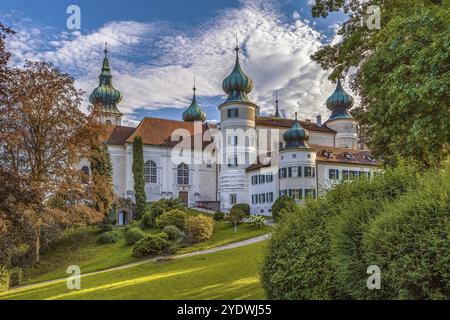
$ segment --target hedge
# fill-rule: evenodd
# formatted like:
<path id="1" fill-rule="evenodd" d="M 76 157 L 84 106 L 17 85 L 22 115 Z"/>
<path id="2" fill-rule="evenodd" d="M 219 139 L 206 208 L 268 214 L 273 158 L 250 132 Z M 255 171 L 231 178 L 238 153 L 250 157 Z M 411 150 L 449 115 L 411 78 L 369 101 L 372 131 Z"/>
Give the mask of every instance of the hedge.
<path id="1" fill-rule="evenodd" d="M 198 215 L 196 216 L 192 216 L 187 218 L 186 223 L 186 229 L 192 241 L 196 243 L 201 242 L 207 240 L 212 236 L 214 228 L 214 220 L 204 215 Z"/>
<path id="2" fill-rule="evenodd" d="M 160 255 L 168 252 L 170 248 L 170 243 L 159 235 L 146 235 L 145 237 L 137 242 L 133 248 L 132 252 L 133 256 L 140 258 L 151 256 Z"/>
<path id="3" fill-rule="evenodd" d="M 160 216 L 157 223 L 159 228 L 163 228 L 171 225 L 175 226 L 181 230 L 184 230 L 186 221 L 187 215 L 184 211 L 178 209 L 174 209 L 167 212 L 166 212 Z"/>

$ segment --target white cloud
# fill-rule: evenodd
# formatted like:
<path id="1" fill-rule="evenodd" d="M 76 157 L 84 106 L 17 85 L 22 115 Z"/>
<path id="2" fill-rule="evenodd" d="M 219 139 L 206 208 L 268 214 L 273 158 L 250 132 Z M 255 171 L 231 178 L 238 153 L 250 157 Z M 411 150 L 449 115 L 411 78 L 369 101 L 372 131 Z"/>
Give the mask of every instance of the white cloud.
<path id="1" fill-rule="evenodd" d="M 227 9 L 192 30 L 182 31 L 160 23 L 112 22 L 89 34 L 59 33 L 50 39 L 43 30 L 38 28 L 18 30 L 17 36 L 8 43 L 15 56 L 14 62 L 18 63 L 26 59 L 45 59 L 75 75 L 77 79 L 77 85 L 87 92 L 86 97 L 96 86 L 101 65 L 103 42 L 109 42 L 115 87 L 122 91 L 124 97 L 119 109 L 126 114 L 130 124 L 136 124 L 136 111 L 144 109 L 151 110 L 168 107 L 185 108 L 191 100 L 193 76 L 196 75 L 198 94 L 204 99 L 224 94 L 221 88 L 222 80 L 231 72 L 234 62 L 235 32 L 239 33 L 241 64 L 245 72 L 254 80 L 255 88 L 249 97 L 260 106 L 262 112 L 273 113 L 275 89 L 279 90 L 280 108 L 291 117 L 297 110 L 301 118 L 310 118 L 318 114 L 328 115 L 325 105 L 326 98 L 334 91 L 334 85 L 327 80 L 328 73 L 323 71 L 318 64 L 311 61 L 310 56 L 322 45 L 323 35 L 302 20 L 298 11 L 295 20 L 286 23 L 282 15 L 264 1 L 245 1 L 238 9 Z"/>

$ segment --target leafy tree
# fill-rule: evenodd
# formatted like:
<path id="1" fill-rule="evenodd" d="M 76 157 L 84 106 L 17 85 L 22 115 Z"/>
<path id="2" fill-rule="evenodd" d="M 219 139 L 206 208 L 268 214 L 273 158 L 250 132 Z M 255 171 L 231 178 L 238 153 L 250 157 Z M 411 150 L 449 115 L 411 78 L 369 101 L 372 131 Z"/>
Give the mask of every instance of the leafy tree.
<path id="1" fill-rule="evenodd" d="M 392 1 L 377 0 L 364 2 L 357 0 L 316 0 L 312 15 L 326 17 L 330 12 L 342 10 L 352 13 L 339 31 L 342 41 L 325 46 L 311 57 L 325 69 L 333 69 L 330 78 L 334 80 L 345 75 L 352 68 L 356 68 L 356 72 L 351 78 L 351 87 L 361 96 L 361 104 L 352 111 L 354 116 L 359 120 L 362 133 L 374 154 L 389 164 L 396 164 L 398 157 L 415 159 L 425 167 L 438 165 L 449 155 L 450 135 L 450 119 L 449 96 L 450 74 L 448 49 L 450 45 L 448 12 L 449 8 L 449 0 L 424 0 L 408 1 L 404 0 Z M 381 29 L 368 29 L 366 22 L 371 19 L 372 12 L 367 8 L 372 5 L 379 5 L 381 16 Z"/>
<path id="2" fill-rule="evenodd" d="M 72 217 L 69 211 L 76 206 L 80 207 L 89 196 L 88 188 L 83 185 L 79 172 L 75 168 L 82 158 L 88 157 L 91 145 L 99 140 L 102 129 L 94 117 L 85 115 L 80 109 L 83 93 L 74 87 L 74 79 L 45 62 L 27 62 L 23 68 L 10 70 L 5 80 L 0 107 L 0 164 L 33 190 L 37 204 L 34 208 L 23 212 L 22 218 L 29 221 L 28 235 L 34 233 L 34 243 L 28 243 L 33 247 L 35 260 L 39 262 L 39 256 L 41 249 L 41 236 L 53 235 L 51 228 L 58 226 L 68 226 Z M 90 223 L 93 212 L 85 212 Z M 59 208 L 46 208 L 56 203 Z M 77 220 L 82 216 L 76 216 Z"/>
<path id="3" fill-rule="evenodd" d="M 143 148 L 142 137 L 136 136 L 133 142 L 133 159 L 132 170 L 134 178 L 134 187 L 136 203 L 136 209 L 139 218 L 146 212 L 147 207 L 147 203 L 145 191 L 144 172 L 144 165 Z"/>
<path id="4" fill-rule="evenodd" d="M 247 216 L 246 214 L 241 208 L 237 207 L 233 207 L 230 211 L 230 212 L 227 218 L 232 224 L 234 228 L 234 233 L 237 233 L 237 225 L 241 223 L 242 219 L 243 219 Z"/>
<path id="5" fill-rule="evenodd" d="M 114 198 L 113 186 L 112 171 L 113 170 L 110 156 L 106 144 L 93 146 L 90 160 L 92 176 L 92 186 L 91 184 L 92 191 L 93 205 L 96 210 L 104 215 L 106 220 L 111 220 L 112 206 Z M 109 223 L 108 221 L 103 221 Z"/>
<path id="6" fill-rule="evenodd" d="M 298 207 L 296 203 L 295 204 L 295 200 L 286 195 L 285 195 L 276 199 L 276 200 L 272 206 L 272 214 L 273 218 L 275 221 L 279 221 L 281 217 L 285 215 L 284 213 L 295 212 Z"/>

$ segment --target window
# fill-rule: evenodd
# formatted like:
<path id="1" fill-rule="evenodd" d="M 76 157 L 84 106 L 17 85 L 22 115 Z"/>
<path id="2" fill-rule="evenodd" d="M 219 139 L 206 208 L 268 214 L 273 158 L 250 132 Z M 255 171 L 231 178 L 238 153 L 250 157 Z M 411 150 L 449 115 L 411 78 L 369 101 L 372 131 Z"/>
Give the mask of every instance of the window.
<path id="1" fill-rule="evenodd" d="M 267 174 L 266 179 L 267 182 L 269 183 L 273 181 L 273 175 L 274 174 L 271 173 Z"/>
<path id="2" fill-rule="evenodd" d="M 292 158 L 295 158 L 293 159 L 297 158 L 297 154 L 292 154 Z"/>
<path id="3" fill-rule="evenodd" d="M 236 155 L 234 158 L 229 158 L 228 161 L 228 167 L 237 167 L 238 165 L 238 159 Z"/>
<path id="4" fill-rule="evenodd" d="M 342 170 L 343 181 L 344 180 L 348 180 L 349 178 L 349 171 L 347 170 Z"/>
<path id="5" fill-rule="evenodd" d="M 305 198 L 312 198 L 310 197 L 315 198 L 316 196 L 316 190 L 314 189 L 305 189 Z"/>
<path id="6" fill-rule="evenodd" d="M 266 201 L 266 195 L 264 192 L 263 194 L 259 194 L 259 203 L 265 203 Z"/>
<path id="7" fill-rule="evenodd" d="M 273 201 L 273 192 L 269 192 L 268 194 L 267 192 L 267 202 L 272 203 Z"/>
<path id="8" fill-rule="evenodd" d="M 238 117 L 239 113 L 237 108 L 233 108 L 235 109 L 228 109 L 227 113 L 228 117 L 229 118 L 233 118 Z"/>
<path id="9" fill-rule="evenodd" d="M 106 120 L 105 123 L 106 126 L 111 126 L 112 124 L 113 123 L 109 120 Z"/>
<path id="10" fill-rule="evenodd" d="M 258 204 L 258 195 L 252 195 L 252 204 Z"/>
<path id="11" fill-rule="evenodd" d="M 280 171 L 280 178 L 286 178 L 287 176 L 287 168 L 281 168 Z"/>
<path id="12" fill-rule="evenodd" d="M 236 136 L 228 136 L 228 144 L 233 146 L 237 146 L 238 144 L 238 137 Z"/>
<path id="13" fill-rule="evenodd" d="M 303 169 L 305 170 L 304 172 L 304 176 L 307 177 L 315 177 L 315 168 L 310 166 L 307 166 Z"/>
<path id="14" fill-rule="evenodd" d="M 256 185 L 258 182 L 258 175 L 255 175 L 251 177 L 251 179 L 252 185 Z"/>
<path id="15" fill-rule="evenodd" d="M 265 183 L 265 180 L 266 176 L 264 175 L 259 175 L 259 183 L 261 184 Z"/>
<path id="16" fill-rule="evenodd" d="M 329 179 L 332 180 L 338 180 L 339 178 L 339 170 L 337 169 L 329 169 Z"/>
<path id="17" fill-rule="evenodd" d="M 235 194 L 230 194 L 230 201 L 231 205 L 233 205 L 237 203 L 237 195 Z"/>
<path id="18" fill-rule="evenodd" d="M 350 175 L 351 179 L 357 178 L 358 176 L 358 171 L 352 171 L 354 170 L 350 171 Z"/>
<path id="19" fill-rule="evenodd" d="M 81 170 L 86 177 L 89 177 L 90 175 L 90 170 L 88 166 L 83 166 Z"/>
<path id="20" fill-rule="evenodd" d="M 292 192 L 292 198 L 295 199 L 300 199 L 299 196 L 299 189 L 293 189 Z"/>
<path id="21" fill-rule="evenodd" d="M 303 189 L 298 189 L 298 198 L 299 200 L 303 199 Z"/>
<path id="22" fill-rule="evenodd" d="M 177 180 L 179 185 L 188 185 L 189 183 L 189 166 L 183 163 L 179 165 L 177 171 Z"/>
<path id="23" fill-rule="evenodd" d="M 302 177 L 302 167 L 300 166 L 298 167 L 297 168 L 297 175 L 298 177 Z"/>
<path id="24" fill-rule="evenodd" d="M 157 181 L 157 169 L 156 164 L 154 161 L 148 160 L 144 165 L 144 179 L 145 183 L 156 183 Z"/>

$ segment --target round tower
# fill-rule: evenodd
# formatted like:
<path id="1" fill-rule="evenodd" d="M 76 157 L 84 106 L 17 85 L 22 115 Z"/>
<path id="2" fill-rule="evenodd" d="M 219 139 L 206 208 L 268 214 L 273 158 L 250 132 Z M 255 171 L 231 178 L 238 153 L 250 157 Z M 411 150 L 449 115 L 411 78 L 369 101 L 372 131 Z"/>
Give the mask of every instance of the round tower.
<path id="1" fill-rule="evenodd" d="M 317 194 L 316 172 L 315 168 L 316 156 L 315 150 L 309 147 L 308 142 L 310 135 L 309 131 L 303 128 L 297 119 L 297 114 L 296 112 L 294 124 L 283 134 L 283 139 L 286 143 L 286 147 L 280 150 L 279 167 L 279 184 L 280 196 L 287 195 L 295 200 L 299 202 L 308 197 L 315 197 Z"/>
<path id="2" fill-rule="evenodd" d="M 327 107 L 332 113 L 329 119 L 325 123 L 326 126 L 337 132 L 335 138 L 335 147 L 357 149 L 358 145 L 357 140 L 357 122 L 348 112 L 352 107 L 354 103 L 353 97 L 348 94 L 343 88 L 340 80 L 338 80 L 337 86 L 333 94 L 328 98 L 326 103 Z"/>
<path id="3" fill-rule="evenodd" d="M 118 103 L 122 100 L 122 96 L 121 92 L 113 87 L 112 82 L 112 76 L 108 56 L 107 44 L 104 49 L 105 56 L 103 62 L 101 73 L 99 77 L 99 85 L 91 94 L 89 100 L 92 104 L 94 108 L 94 112 L 98 112 L 101 122 L 110 125 L 121 125 L 121 119 L 123 115 L 117 108 Z"/>
<path id="4" fill-rule="evenodd" d="M 248 95 L 253 88 L 253 82 L 251 78 L 245 74 L 240 65 L 239 56 L 239 47 L 236 45 L 236 59 L 233 71 L 224 79 L 222 87 L 228 97 L 219 107 L 221 119 L 220 127 L 222 134 L 222 143 L 220 147 L 220 157 L 219 187 L 218 191 L 221 204 L 221 210 L 225 211 L 229 211 L 233 204 L 243 202 L 248 203 L 248 192 L 246 180 L 246 168 L 251 164 L 256 162 L 257 145 L 255 125 L 258 107 L 248 99 Z"/>

